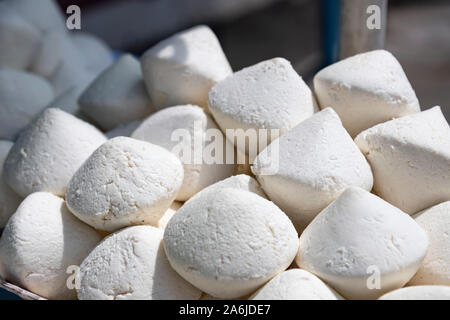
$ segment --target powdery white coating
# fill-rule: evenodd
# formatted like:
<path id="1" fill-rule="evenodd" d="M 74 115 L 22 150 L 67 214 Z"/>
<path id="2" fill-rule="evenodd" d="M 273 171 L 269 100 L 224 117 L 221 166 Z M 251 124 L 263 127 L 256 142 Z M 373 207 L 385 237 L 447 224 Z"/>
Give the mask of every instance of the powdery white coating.
<path id="1" fill-rule="evenodd" d="M 450 128 L 438 106 L 423 112 L 382 123 L 363 132 L 356 137 L 355 141 L 368 160 L 372 168 L 374 176 L 374 190 L 379 196 L 407 213 L 412 214 L 450 199 Z"/>
<path id="2" fill-rule="evenodd" d="M 282 135 L 313 114 L 317 106 L 312 92 L 292 67 L 289 61 L 282 58 L 273 58 L 241 70 L 214 86 L 209 93 L 209 109 L 217 122 L 224 132 L 228 129 L 241 129 L 245 131 L 249 129 L 279 129 L 279 135 Z M 238 145 L 241 151 L 248 153 L 248 145 L 245 149 Z M 279 136 L 275 134 L 269 137 L 269 142 Z"/>
<path id="3" fill-rule="evenodd" d="M 426 210 L 414 216 L 416 222 L 427 232 L 430 244 L 425 258 L 421 266 L 418 271 L 410 281 L 408 285 L 445 285 L 450 286 L 450 204 L 449 200 Z"/>
<path id="4" fill-rule="evenodd" d="M 298 266 L 315 274 L 345 297 L 351 299 L 374 299 L 385 293 L 404 286 L 409 281 L 419 268 L 425 256 L 428 246 L 427 234 L 410 216 L 374 195 L 360 188 L 350 187 L 342 195 L 319 214 L 304 231 L 300 237 L 300 248 L 296 260 Z M 368 289 L 374 275 L 380 275 L 380 289 Z"/>
<path id="5" fill-rule="evenodd" d="M 108 67 L 113 63 L 113 56 L 111 50 L 105 42 L 99 38 L 91 34 L 84 32 L 75 32 L 71 37 L 71 39 L 74 44 L 79 50 L 85 61 L 86 68 L 96 74 L 104 71 Z"/>
<path id="6" fill-rule="evenodd" d="M 16 12 L 2 3 L 0 3 L 0 67 L 8 67 L 25 70 L 30 64 L 34 53 L 39 44 L 40 38 L 39 32 L 34 29 L 34 27 Z"/>
<path id="7" fill-rule="evenodd" d="M 193 104 L 198 105 L 206 109 L 207 105 L 208 93 L 213 85 L 232 74 L 232 70 L 218 40 L 213 32 L 208 26 L 200 25 L 176 34 L 152 47 L 142 56 L 141 63 L 146 86 L 152 101 L 156 108 L 160 109 L 168 106 L 184 104 Z"/>
<path id="8" fill-rule="evenodd" d="M 130 137 L 136 129 L 142 124 L 142 120 L 137 120 L 121 125 L 120 125 L 109 131 L 104 134 L 110 139 L 119 136 Z"/>
<path id="9" fill-rule="evenodd" d="M 202 193 L 197 197 L 185 203 L 168 223 L 164 235 L 164 246 L 171 266 L 184 278 L 198 288 L 212 296 L 226 299 L 240 297 L 251 293 L 273 277 L 287 268 L 295 257 L 298 249 L 298 238 L 296 230 L 287 216 L 271 202 L 251 192 L 235 189 L 225 188 Z"/>
<path id="10" fill-rule="evenodd" d="M 450 286 L 427 285 L 425 286 L 414 286 L 402 288 L 393 291 L 386 294 L 379 298 L 379 300 L 450 300 Z"/>
<path id="11" fill-rule="evenodd" d="M 164 230 L 170 220 L 181 207 L 183 204 L 182 202 L 174 201 L 171 205 L 161 217 L 157 222 L 157 223 L 154 225 L 160 229 Z"/>
<path id="12" fill-rule="evenodd" d="M 317 277 L 305 270 L 297 269 L 290 269 L 279 274 L 271 280 L 249 298 L 252 300 L 340 300 L 342 299 L 334 290 L 329 287 Z"/>
<path id="13" fill-rule="evenodd" d="M 9 152 L 13 145 L 13 143 L 9 141 L 4 140 L 0 140 L 0 228 L 4 228 L 10 216 L 14 213 L 21 202 L 22 198 L 17 195 L 6 183 L 3 178 L 3 168 L 4 162 Z"/>
<path id="14" fill-rule="evenodd" d="M 60 196 L 65 194 L 67 184 L 74 173 L 96 148 L 107 140 L 102 133 L 91 125 L 59 109 L 46 109 L 18 138 L 11 150 L 5 162 L 4 176 L 10 187 L 23 197 L 38 191 L 48 191 Z"/>
<path id="15" fill-rule="evenodd" d="M 64 200 L 49 193 L 33 193 L 25 199 L 11 218 L 3 232 L 0 242 L 0 273 L 2 278 L 44 297 L 50 299 L 76 299 L 76 291 L 67 289 L 66 282 L 69 275 L 65 272 L 69 266 L 79 266 L 90 250 L 94 248 L 101 239 L 97 232 L 74 217 L 65 206 Z"/>
<path id="16" fill-rule="evenodd" d="M 99 230 L 114 231 L 127 226 L 142 224 L 156 224 L 173 202 L 181 186 L 183 179 L 183 168 L 176 156 L 160 147 L 146 142 L 124 137 L 117 137 L 108 141 L 98 148 L 83 164 L 71 179 L 68 185 L 66 195 L 67 205 L 71 212 L 81 220 Z"/>
<path id="17" fill-rule="evenodd" d="M 379 123 L 403 116 L 419 112 L 420 108 L 418 99 L 401 66 L 392 54 L 384 50 L 375 50 L 350 57 L 325 68 L 314 77 L 314 88 L 321 108 L 331 107 L 339 114 L 344 126 L 353 138 L 362 131 Z"/>
<path id="18" fill-rule="evenodd" d="M 192 286 L 178 275 L 170 266 L 165 255 L 162 243 L 163 231 L 150 226 L 136 226 L 121 230 L 105 238 L 89 255 L 82 263 L 80 269 L 81 286 L 77 291 L 79 300 L 198 300 L 202 292 Z"/>
<path id="19" fill-rule="evenodd" d="M 44 109 L 54 97 L 52 88 L 46 80 L 38 76 L 27 72 L 5 68 L 0 68 L 0 139 L 14 140 L 17 136 L 32 120 L 32 119 Z"/>
<path id="20" fill-rule="evenodd" d="M 146 141 L 163 147 L 179 156 L 183 163 L 184 167 L 184 178 L 183 185 L 176 199 L 179 201 L 185 201 L 204 188 L 214 183 L 233 175 L 235 168 L 235 164 L 225 164 L 227 150 L 234 151 L 233 147 L 220 130 L 212 118 L 201 107 L 190 105 L 185 105 L 166 108 L 161 110 L 147 118 L 136 130 L 132 135 L 133 138 Z M 212 151 L 208 153 L 209 144 L 216 149 L 216 155 L 220 152 L 225 156 L 217 161 L 220 163 L 208 163 L 208 156 L 215 153 Z M 211 143 L 211 138 L 207 135 L 214 130 L 215 143 Z M 180 152 L 180 145 L 187 153 Z M 177 132 L 182 132 L 183 136 L 178 136 Z M 210 160 L 215 160 L 212 156 Z M 190 155 L 186 154 L 190 151 Z M 200 161 L 196 161 L 198 157 Z"/>
<path id="21" fill-rule="evenodd" d="M 99 76 L 86 90 L 79 99 L 80 106 L 82 111 L 93 119 L 105 130 L 110 130 L 119 125 L 136 120 L 142 119 L 149 115 L 152 111 L 153 107 L 145 88 L 142 77 L 139 61 L 130 54 L 125 54 Z"/>
<path id="22" fill-rule="evenodd" d="M 269 198 L 283 210 L 293 221 L 300 231 L 306 227 L 318 213 L 341 194 L 347 187 L 356 186 L 369 191 L 372 189 L 373 179 L 370 167 L 366 160 L 342 125 L 338 116 L 331 108 L 327 108 L 305 120 L 260 153 L 255 160 L 252 170 Z M 278 162 L 278 167 L 272 174 L 268 173 L 270 167 Z"/>

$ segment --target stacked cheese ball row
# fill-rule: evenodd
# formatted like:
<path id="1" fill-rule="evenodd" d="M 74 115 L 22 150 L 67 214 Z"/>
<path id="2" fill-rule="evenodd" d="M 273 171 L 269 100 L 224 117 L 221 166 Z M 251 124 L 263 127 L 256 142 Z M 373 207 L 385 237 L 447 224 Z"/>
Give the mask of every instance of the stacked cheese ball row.
<path id="1" fill-rule="evenodd" d="M 352 57 L 324 69 L 315 76 L 314 85 L 317 98 L 285 59 L 275 58 L 233 73 L 216 37 L 207 26 L 199 26 L 174 35 L 147 51 L 140 61 L 130 55 L 124 55 L 101 73 L 86 89 L 71 91 L 68 96 L 77 101 L 83 114 L 91 118 L 106 134 L 80 118 L 55 108 L 44 109 L 20 134 L 15 143 L 2 141 L 0 145 L 2 168 L 0 186 L 1 216 L 6 225 L 0 241 L 0 276 L 48 299 L 238 299 L 377 299 L 450 298 L 449 238 L 450 216 L 450 128 L 438 107 L 421 112 L 418 101 L 398 61 L 387 51 L 374 51 Z M 177 144 L 170 135 L 182 128 L 192 137 L 206 138 L 209 128 L 224 132 L 228 129 L 279 129 L 255 155 L 221 133 L 217 137 L 225 151 L 234 148 L 254 161 L 251 174 L 236 174 L 239 169 L 235 164 L 196 163 L 172 153 Z M 80 267 L 71 290 L 67 271 L 71 266 Z M 0 84 L 0 90 L 17 97 L 8 86 Z M 12 126 L 16 120 L 11 113 L 4 113 Z"/>

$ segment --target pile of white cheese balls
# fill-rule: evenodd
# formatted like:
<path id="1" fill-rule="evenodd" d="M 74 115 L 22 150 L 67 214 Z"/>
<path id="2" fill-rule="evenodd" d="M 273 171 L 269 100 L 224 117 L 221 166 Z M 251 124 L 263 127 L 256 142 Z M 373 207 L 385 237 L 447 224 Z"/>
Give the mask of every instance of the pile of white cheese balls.
<path id="1" fill-rule="evenodd" d="M 285 58 L 274 58 L 233 72 L 215 35 L 207 26 L 197 26 L 174 35 L 151 48 L 139 59 L 126 53 L 114 62 L 110 49 L 97 38 L 81 32 L 68 32 L 62 15 L 52 0 L 5 0 L 0 3 L 0 205 L 0 275 L 2 279 L 48 299 L 450 299 L 450 127 L 438 106 L 422 112 L 417 98 L 399 62 L 388 51 L 380 50 L 359 54 L 324 68 L 314 78 L 313 92 Z M 181 128 L 194 137 L 205 137 L 210 131 L 278 129 L 278 133 L 253 157 L 224 134 L 216 137 L 225 150 L 237 148 L 253 165 L 189 162 L 175 153 L 172 133 Z M 279 169 L 266 174 L 275 156 Z M 71 278 L 71 267 L 75 267 L 75 278 Z"/>

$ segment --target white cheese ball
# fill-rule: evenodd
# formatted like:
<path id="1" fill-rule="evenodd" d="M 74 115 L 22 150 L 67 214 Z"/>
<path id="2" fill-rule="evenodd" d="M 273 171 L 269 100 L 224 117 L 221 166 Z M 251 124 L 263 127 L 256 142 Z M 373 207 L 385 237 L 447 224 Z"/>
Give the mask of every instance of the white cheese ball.
<path id="1" fill-rule="evenodd" d="M 283 58 L 274 58 L 240 70 L 213 87 L 209 94 L 209 109 L 217 122 L 224 132 L 228 129 L 243 129 L 243 133 L 236 133 L 238 141 L 240 136 L 245 135 L 245 131 L 249 129 L 255 130 L 262 129 L 279 129 L 279 134 L 269 135 L 267 143 L 285 133 L 307 118 L 312 116 L 317 107 L 313 93 L 296 72 L 288 61 Z M 236 141 L 238 150 L 249 154 L 249 146 L 243 146 Z M 259 150 L 261 151 L 265 146 L 264 144 Z"/>
<path id="2" fill-rule="evenodd" d="M 203 193 L 187 202 L 178 211 L 169 222 L 164 232 L 164 247 L 171 265 L 181 276 L 198 288 L 212 296 L 225 299 L 242 297 L 253 292 L 277 274 L 285 270 L 291 264 L 298 250 L 298 235 L 289 218 L 277 207 L 271 202 L 251 192 L 237 189 L 226 188 Z"/>
<path id="3" fill-rule="evenodd" d="M 327 108 L 301 123 L 267 147 L 255 160 L 252 170 L 269 198 L 283 210 L 293 221 L 299 230 L 304 229 L 320 211 L 339 196 L 347 187 L 354 186 L 360 187 L 368 191 L 372 190 L 373 178 L 369 164 L 344 128 L 338 116 L 331 108 Z"/>
<path id="4" fill-rule="evenodd" d="M 336 292 L 314 275 L 307 271 L 299 269 L 290 269 L 279 274 L 271 280 L 249 298 L 252 300 L 340 300 L 342 299 Z"/>
<path id="5" fill-rule="evenodd" d="M 35 51 L 39 44 L 40 38 L 40 33 L 25 19 L 15 11 L 8 7 L 3 3 L 0 3 L 0 67 L 9 67 L 24 70 L 28 68 L 32 60 Z"/>
<path id="6" fill-rule="evenodd" d="M 427 285 L 425 286 L 414 286 L 402 288 L 393 291 L 386 294 L 379 298 L 379 300 L 450 300 L 450 286 Z"/>
<path id="7" fill-rule="evenodd" d="M 130 54 L 125 54 L 106 70 L 96 79 L 95 79 L 81 96 L 79 102 L 82 111 L 93 119 L 105 130 L 110 130 L 119 125 L 133 121 L 143 119 L 151 113 L 153 107 L 145 88 L 142 77 L 139 61 Z"/>
<path id="8" fill-rule="evenodd" d="M 384 50 L 375 50 L 350 57 L 331 65 L 320 71 L 314 78 L 314 88 L 321 108 L 331 107 L 339 114 L 344 126 L 353 138 L 362 131 L 379 123 L 403 116 L 415 113 L 420 111 L 419 101 L 400 64 L 392 54 Z"/>
<path id="9" fill-rule="evenodd" d="M 20 136 L 9 153 L 4 165 L 4 176 L 10 187 L 23 197 L 38 191 L 46 191 L 61 196 L 65 194 L 67 185 L 72 176 L 93 151 L 107 140 L 102 133 L 91 125 L 59 109 L 46 109 Z"/>
<path id="10" fill-rule="evenodd" d="M 80 266 L 80 287 L 77 291 L 79 300 L 198 300 L 202 292 L 192 286 L 178 275 L 170 266 L 165 255 L 162 243 L 163 231 L 150 226 L 136 226 L 121 230 L 107 237 L 89 254 Z"/>
<path id="11" fill-rule="evenodd" d="M 11 215 L 15 212 L 22 200 L 22 198 L 15 193 L 5 182 L 3 176 L 3 168 L 4 162 L 9 152 L 13 145 L 13 143 L 9 141 L 4 140 L 0 140 L 0 228 L 4 228 Z"/>
<path id="12" fill-rule="evenodd" d="M 204 188 L 214 183 L 233 175 L 235 170 L 234 159 L 231 164 L 226 164 L 226 152 L 234 152 L 234 148 L 224 136 L 212 118 L 201 107 L 190 105 L 172 107 L 161 110 L 147 118 L 136 130 L 132 135 L 132 138 L 147 141 L 165 148 L 179 156 L 184 166 L 184 178 L 183 185 L 177 197 L 177 201 L 185 201 Z M 211 146 L 215 151 L 208 152 L 208 146 Z M 212 143 L 209 134 L 214 134 Z M 215 158 L 214 155 L 222 155 L 224 156 Z"/>
<path id="13" fill-rule="evenodd" d="M 138 120 L 130 122 L 122 125 L 120 125 L 109 131 L 104 134 L 110 139 L 121 136 L 127 137 L 131 137 L 131 136 L 138 127 L 142 124 L 142 120 Z"/>
<path id="14" fill-rule="evenodd" d="M 141 63 L 146 86 L 152 101 L 156 108 L 160 109 L 171 105 L 190 104 L 198 105 L 206 109 L 207 105 L 208 93 L 213 85 L 232 74 L 231 68 L 218 40 L 212 30 L 203 24 L 176 34 L 152 47 L 142 56 Z"/>
<path id="15" fill-rule="evenodd" d="M 374 176 L 374 190 L 380 197 L 409 214 L 413 214 L 437 204 L 450 200 L 450 127 L 438 106 L 423 112 L 382 123 L 363 132 L 356 137 L 355 142 L 366 156 L 372 168 Z"/>
<path id="16" fill-rule="evenodd" d="M 304 231 L 300 238 L 300 248 L 296 261 L 298 266 L 315 274 L 345 297 L 351 299 L 374 299 L 385 293 L 404 286 L 418 270 L 425 256 L 428 246 L 427 234 L 410 216 L 374 195 L 360 188 L 350 187 L 342 195 L 319 214 Z"/>
<path id="17" fill-rule="evenodd" d="M 98 74 L 102 72 L 113 63 L 113 55 L 110 49 L 104 41 L 97 37 L 91 34 L 84 32 L 77 32 L 70 36 L 73 44 L 79 49 L 80 53 L 84 59 L 86 68 L 94 73 Z"/>
<path id="18" fill-rule="evenodd" d="M 83 164 L 71 179 L 68 185 L 66 195 L 67 205 L 71 212 L 81 220 L 99 230 L 114 231 L 127 226 L 142 224 L 156 224 L 175 199 L 183 180 L 183 168 L 177 157 L 160 147 L 149 143 L 125 137 L 118 137 L 108 141 L 98 148 Z"/>
<path id="19" fill-rule="evenodd" d="M 66 273 L 69 266 L 79 266 L 90 250 L 94 248 L 101 239 L 97 232 L 74 217 L 67 209 L 63 199 L 49 193 L 40 192 L 32 194 L 25 199 L 11 218 L 3 232 L 0 242 L 0 274 L 2 278 L 48 299 L 76 299 L 76 291 L 68 288 L 70 273 Z"/>
<path id="20" fill-rule="evenodd" d="M 425 258 L 421 266 L 418 271 L 410 281 L 408 285 L 445 285 L 450 286 L 450 201 L 447 201 L 426 210 L 414 216 L 415 221 L 427 232 L 430 244 Z"/>
<path id="21" fill-rule="evenodd" d="M 32 120 L 39 113 L 51 102 L 54 97 L 52 88 L 48 82 L 39 76 L 27 72 L 6 68 L 0 68 L 0 139 L 14 140 L 17 136 Z"/>

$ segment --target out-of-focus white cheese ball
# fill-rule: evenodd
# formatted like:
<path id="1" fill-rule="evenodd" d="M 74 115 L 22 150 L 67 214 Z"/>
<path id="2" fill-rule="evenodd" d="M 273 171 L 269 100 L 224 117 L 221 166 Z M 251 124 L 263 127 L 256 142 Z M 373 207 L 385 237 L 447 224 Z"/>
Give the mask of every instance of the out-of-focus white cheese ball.
<path id="1" fill-rule="evenodd" d="M 86 68 L 92 72 L 98 74 L 102 72 L 113 63 L 113 55 L 111 50 L 104 41 L 97 37 L 91 34 L 84 32 L 75 32 L 71 37 L 73 44 L 77 47 L 85 62 Z"/>
<path id="2" fill-rule="evenodd" d="M 374 190 L 380 197 L 409 214 L 413 214 L 450 199 L 450 127 L 438 106 L 432 109 L 383 123 L 364 131 L 357 136 L 355 141 L 368 160 L 372 168 L 374 176 Z"/>
<path id="3" fill-rule="evenodd" d="M 206 109 L 207 105 L 208 93 L 213 85 L 232 74 L 231 68 L 218 40 L 213 32 L 208 26 L 200 25 L 176 34 L 152 47 L 142 56 L 141 62 L 146 86 L 155 107 L 159 109 L 172 105 L 193 104 L 198 105 Z"/>
<path id="4" fill-rule="evenodd" d="M 106 132 L 105 135 L 110 139 L 121 136 L 126 137 L 131 137 L 135 130 L 142 124 L 142 120 L 136 120 L 122 125 L 118 125 L 118 126 L 111 130 Z"/>
<path id="5" fill-rule="evenodd" d="M 338 114 L 352 138 L 362 131 L 382 122 L 403 116 L 419 112 L 420 108 L 418 100 L 400 64 L 392 54 L 384 50 L 376 50 L 350 57 L 325 68 L 314 77 L 314 88 L 321 108 L 332 107 Z"/>
<path id="6" fill-rule="evenodd" d="M 160 229 L 149 226 L 136 226 L 121 230 L 109 236 L 98 245 L 81 264 L 80 273 L 80 287 L 77 291 L 79 300 L 198 300 L 201 295 L 201 291 L 195 288 L 179 276 L 170 266 L 165 255 L 162 243 L 163 233 Z"/>
<path id="7" fill-rule="evenodd" d="M 0 2 L 0 67 L 9 67 L 22 70 L 27 69 L 31 63 L 34 53 L 40 42 L 40 34 L 30 23 L 11 8 Z"/>
<path id="8" fill-rule="evenodd" d="M 84 89 L 89 86 L 96 77 L 96 74 L 88 71 L 82 64 L 74 63 L 69 61 L 65 61 L 57 67 L 55 72 L 49 79 L 49 80 L 53 87 L 56 96 L 62 94 L 71 88 L 75 87 L 79 87 Z"/>
<path id="9" fill-rule="evenodd" d="M 425 258 L 421 266 L 418 271 L 410 281 L 408 285 L 443 285 L 450 286 L 450 200 L 425 210 L 414 217 L 415 221 L 427 232 L 430 244 Z"/>
<path id="10" fill-rule="evenodd" d="M 298 250 L 298 238 L 296 230 L 287 216 L 271 202 L 251 192 L 237 189 L 226 188 L 202 193 L 197 197 L 187 202 L 178 211 L 169 222 L 164 232 L 164 247 L 171 266 L 184 278 L 198 288 L 215 297 L 227 299 L 240 297 L 250 294 L 273 277 L 287 268 L 293 260 Z"/>
<path id="11" fill-rule="evenodd" d="M 161 146 L 179 156 L 184 166 L 184 178 L 183 185 L 177 197 L 177 201 L 185 201 L 204 188 L 214 183 L 233 175 L 235 168 L 233 157 L 230 164 L 226 164 L 227 152 L 234 152 L 234 148 L 224 136 L 212 118 L 201 107 L 190 105 L 172 107 L 161 110 L 147 118 L 136 130 L 132 135 L 133 138 L 146 141 Z M 215 150 L 208 153 L 208 146 Z"/>
<path id="12" fill-rule="evenodd" d="M 133 121 L 142 119 L 149 115 L 153 110 L 153 106 L 147 93 L 143 81 L 139 61 L 130 54 L 125 54 L 93 81 L 79 99 L 79 103 L 82 111 L 97 122 L 104 130 L 110 130 L 119 125 Z"/>
<path id="13" fill-rule="evenodd" d="M 94 248 L 101 239 L 95 230 L 81 222 L 70 213 L 66 207 L 63 199 L 49 193 L 39 192 L 30 195 L 23 201 L 4 229 L 0 242 L 0 274 L 2 278 L 48 299 L 76 299 L 76 290 L 70 290 L 67 285 L 70 273 L 66 273 L 69 266 L 79 266 L 90 250 Z"/>
<path id="14" fill-rule="evenodd" d="M 334 200 L 348 187 L 353 186 L 360 187 L 368 191 L 372 190 L 373 178 L 369 164 L 344 128 L 338 116 L 331 108 L 327 108 L 299 124 L 286 134 L 275 141 L 259 154 L 254 163 L 252 170 L 269 198 L 283 210 L 292 220 L 299 230 L 303 230 L 317 214 Z"/>
<path id="15" fill-rule="evenodd" d="M 91 125 L 59 109 L 45 109 L 19 137 L 9 153 L 4 165 L 4 176 L 8 185 L 20 195 L 24 197 L 34 192 L 45 191 L 61 196 L 65 194 L 67 184 L 75 172 L 97 147 L 107 140 L 105 136 L 97 129 Z"/>
<path id="16" fill-rule="evenodd" d="M 307 271 L 299 269 L 290 269 L 279 274 L 271 280 L 249 298 L 252 300 L 340 300 L 342 299 L 336 292 L 314 275 Z"/>
<path id="17" fill-rule="evenodd" d="M 15 193 L 6 183 L 3 178 L 3 168 L 4 162 L 9 152 L 13 145 L 13 143 L 9 141 L 4 140 L 0 140 L 0 228 L 4 228 L 10 216 L 14 213 L 21 202 L 22 198 Z"/>
<path id="18" fill-rule="evenodd" d="M 27 72 L 6 68 L 0 68 L 0 139 L 14 140 L 17 136 L 32 120 L 39 113 L 47 106 L 54 97 L 52 88 L 48 82 L 39 76 Z"/>
<path id="19" fill-rule="evenodd" d="M 379 298 L 379 300 L 450 300 L 450 286 L 428 285 L 422 286 L 414 286 L 402 288 L 395 290 L 384 295 Z"/>
<path id="20" fill-rule="evenodd" d="M 299 267 L 315 274 L 345 297 L 351 299 L 374 299 L 385 293 L 404 286 L 418 270 L 426 254 L 429 242 L 426 233 L 410 216 L 374 195 L 360 188 L 350 187 L 343 194 L 320 213 L 316 217 L 300 236 L 300 247 L 296 262 Z"/>
<path id="21" fill-rule="evenodd" d="M 68 185 L 66 195 L 67 205 L 71 212 L 81 220 L 99 230 L 114 231 L 127 226 L 142 224 L 148 224 L 157 225 L 158 221 L 175 199 L 183 181 L 183 167 L 177 157 L 163 148 L 146 142 L 124 137 L 118 137 L 108 141 L 98 148 L 84 163 L 71 179 Z"/>
<path id="22" fill-rule="evenodd" d="M 250 148 L 257 148 L 239 143 L 239 139 L 243 140 L 247 130 L 254 130 L 259 139 L 252 143 L 258 143 L 259 152 L 268 144 L 294 127 L 299 123 L 312 115 L 317 107 L 313 93 L 296 72 L 288 61 L 283 58 L 276 58 L 264 61 L 237 72 L 214 86 L 209 93 L 209 109 L 220 127 L 225 133 L 227 129 L 242 130 L 235 133 L 236 138 L 228 136 L 235 144 L 239 150 L 248 154 L 252 153 Z M 279 129 L 278 133 L 267 133 L 268 141 L 264 144 L 259 137 L 258 129 Z M 251 155 L 252 160 L 256 155 Z"/>

